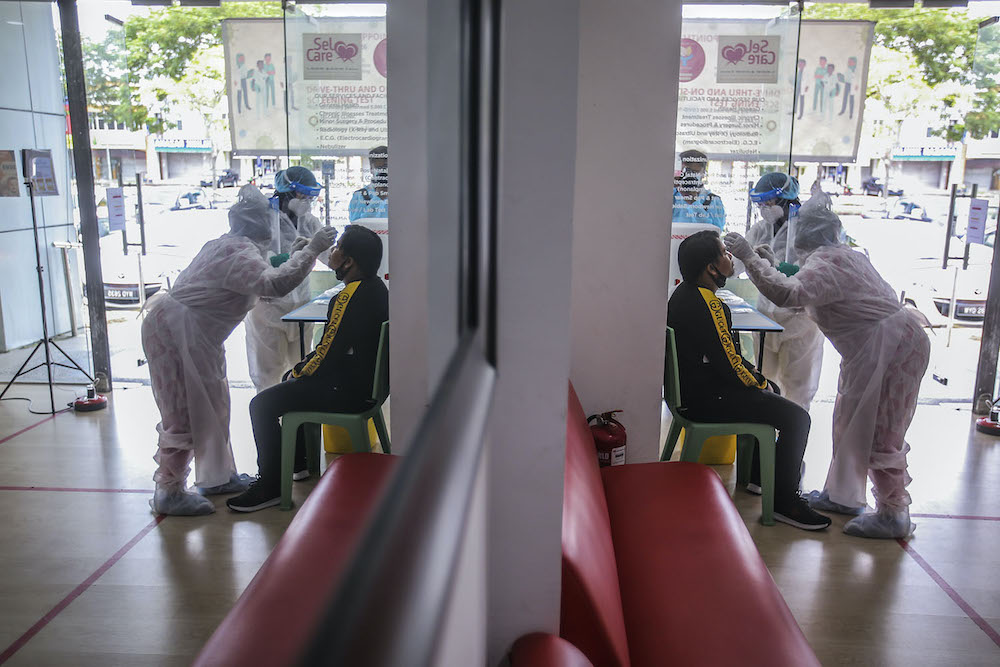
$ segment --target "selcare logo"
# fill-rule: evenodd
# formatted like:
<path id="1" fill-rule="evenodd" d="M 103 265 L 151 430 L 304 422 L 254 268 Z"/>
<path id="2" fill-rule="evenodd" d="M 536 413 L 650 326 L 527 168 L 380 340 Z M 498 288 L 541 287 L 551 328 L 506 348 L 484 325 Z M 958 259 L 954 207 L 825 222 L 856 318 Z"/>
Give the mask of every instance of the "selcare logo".
<path id="1" fill-rule="evenodd" d="M 777 62 L 777 52 L 769 47 L 769 40 L 765 39 L 759 40 L 749 39 L 744 43 L 738 43 L 734 45 L 729 45 L 722 48 L 722 55 L 725 60 L 734 65 L 741 62 L 746 58 L 746 63 L 750 65 L 770 65 Z"/>
<path id="2" fill-rule="evenodd" d="M 306 54 L 306 60 L 310 62 L 332 62 L 335 57 L 344 62 L 350 62 L 359 53 L 359 47 L 356 43 L 339 40 L 335 42 L 331 37 L 315 37 L 311 48 L 307 49 Z"/>
<path id="3" fill-rule="evenodd" d="M 717 83 L 777 83 L 779 65 L 780 37 L 767 35 L 752 36 L 743 35 L 739 36 L 718 36 Z"/>

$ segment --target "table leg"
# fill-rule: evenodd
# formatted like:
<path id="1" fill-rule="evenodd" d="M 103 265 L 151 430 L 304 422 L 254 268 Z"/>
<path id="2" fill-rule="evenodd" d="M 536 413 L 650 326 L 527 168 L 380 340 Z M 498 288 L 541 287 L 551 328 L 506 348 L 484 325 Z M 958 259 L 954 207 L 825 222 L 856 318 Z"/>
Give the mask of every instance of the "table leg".
<path id="1" fill-rule="evenodd" d="M 298 322 L 300 338 L 300 355 L 301 359 L 305 359 L 306 355 L 305 332 L 305 322 Z"/>
<path id="2" fill-rule="evenodd" d="M 760 343 L 757 358 L 757 371 L 763 375 L 763 367 L 762 367 L 764 352 L 764 348 L 766 332 L 762 331 L 760 333 Z"/>

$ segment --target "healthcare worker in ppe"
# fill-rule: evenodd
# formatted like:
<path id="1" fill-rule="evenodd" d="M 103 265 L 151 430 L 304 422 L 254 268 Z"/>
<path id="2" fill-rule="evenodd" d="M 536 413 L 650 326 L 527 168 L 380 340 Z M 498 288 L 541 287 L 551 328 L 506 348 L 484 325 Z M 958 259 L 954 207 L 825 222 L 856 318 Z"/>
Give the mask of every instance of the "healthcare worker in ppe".
<path id="1" fill-rule="evenodd" d="M 289 293 L 307 277 L 320 253 L 326 252 L 337 238 L 334 228 L 322 228 L 281 266 L 275 267 L 265 258 L 277 217 L 267 198 L 253 185 L 245 185 L 229 212 L 230 232 L 206 244 L 167 293 L 152 297 L 142 328 L 142 343 L 148 362 L 154 399 L 160 412 L 155 493 L 150 505 L 157 514 L 196 515 L 213 513 L 215 505 L 203 495 L 242 492 L 248 487 L 249 477 L 237 474 L 229 436 L 230 400 L 223 343 L 261 297 L 278 297 Z M 198 493 L 188 492 L 185 487 L 192 457 L 196 463 Z"/>
<path id="2" fill-rule="evenodd" d="M 281 382 L 282 375 L 301 360 L 298 324 L 281 321 L 282 316 L 307 303 L 311 296 L 308 280 L 304 281 L 288 294 L 278 297 L 262 297 L 246 318 L 246 344 L 250 376 L 258 393 L 263 390 Z M 271 199 L 271 206 L 277 210 L 278 230 L 272 237 L 267 250 L 267 257 L 272 265 L 279 266 L 296 247 L 296 239 L 311 238 L 323 225 L 310 211 L 311 203 L 322 190 L 312 172 L 305 167 L 294 166 L 275 174 L 275 194 Z M 313 324 L 304 326 L 304 338 L 308 341 L 312 339 Z"/>
<path id="3" fill-rule="evenodd" d="M 820 191 L 801 208 L 795 238 L 799 271 L 788 277 L 756 253 L 748 240 L 737 234 L 729 234 L 724 241 L 729 251 L 743 261 L 751 280 L 769 300 L 780 307 L 804 309 L 843 357 L 833 420 L 833 456 L 825 486 L 822 492 L 813 492 L 809 505 L 815 509 L 857 515 L 843 529 L 849 535 L 877 538 L 907 537 L 914 528 L 909 519 L 910 502 L 906 455 L 910 448 L 903 438 L 915 413 L 919 386 L 928 364 L 930 342 L 916 316 L 901 306 L 896 292 L 877 272 L 866 257 L 843 244 L 840 219 L 832 212 L 829 198 Z M 865 476 L 872 478 L 876 512 L 865 514 Z"/>
<path id="4" fill-rule="evenodd" d="M 756 306 L 762 313 L 782 326 L 785 331 L 766 335 L 762 367 L 780 388 L 784 396 L 808 411 L 812 400 L 818 389 L 822 365 L 823 337 L 816 325 L 800 308 L 780 307 L 762 295 Z M 784 173 L 773 172 L 763 176 L 750 192 L 751 200 L 757 204 L 762 219 L 753 225 L 747 235 L 747 240 L 760 257 L 781 271 L 791 275 L 800 261 L 794 246 L 788 239 L 794 238 L 797 214 L 800 206 L 798 181 Z M 738 263 L 734 268 L 738 276 L 744 268 Z"/>

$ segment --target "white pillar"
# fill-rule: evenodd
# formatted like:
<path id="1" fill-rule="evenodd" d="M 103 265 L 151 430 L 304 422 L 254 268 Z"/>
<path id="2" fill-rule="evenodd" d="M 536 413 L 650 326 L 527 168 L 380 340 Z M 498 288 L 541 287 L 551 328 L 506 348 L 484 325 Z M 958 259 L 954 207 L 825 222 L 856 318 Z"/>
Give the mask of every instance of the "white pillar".
<path id="1" fill-rule="evenodd" d="M 681 27 L 681 0 L 581 0 L 578 138 L 573 236 L 572 351 L 572 379 L 587 414 L 623 408 L 620 418 L 628 431 L 627 462 L 652 461 L 658 459 L 668 274 L 675 131 Z"/>

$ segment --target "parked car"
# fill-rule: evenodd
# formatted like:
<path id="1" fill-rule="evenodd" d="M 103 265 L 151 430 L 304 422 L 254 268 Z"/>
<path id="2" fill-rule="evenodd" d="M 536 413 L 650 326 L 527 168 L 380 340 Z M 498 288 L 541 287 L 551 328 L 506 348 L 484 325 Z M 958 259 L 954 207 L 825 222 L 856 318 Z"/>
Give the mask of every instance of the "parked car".
<path id="1" fill-rule="evenodd" d="M 171 210 L 183 210 L 192 208 L 205 209 L 214 208 L 212 197 L 206 190 L 200 188 L 198 189 L 190 190 L 183 192 L 177 196 L 175 203 Z"/>
<path id="2" fill-rule="evenodd" d="M 884 194 L 885 186 L 878 177 L 869 177 L 862 182 L 862 193 L 866 195 L 871 195 L 880 196 Z M 902 196 L 904 192 L 902 188 L 894 188 L 890 187 L 888 194 L 891 196 Z"/>
<path id="3" fill-rule="evenodd" d="M 953 288 L 956 300 L 954 321 L 956 325 L 981 326 L 984 320 L 991 269 L 992 248 L 975 244 L 970 249 L 970 262 L 967 270 L 962 270 L 960 261 L 953 262 L 948 269 L 942 269 L 938 258 L 930 265 L 910 271 L 911 281 L 903 294 L 903 303 L 918 310 L 927 320 L 931 326 L 947 326 Z M 955 266 L 959 266 L 956 279 Z"/>
<path id="4" fill-rule="evenodd" d="M 230 186 L 234 187 L 239 185 L 239 173 L 231 169 L 225 169 L 217 174 L 215 181 L 215 187 L 220 188 Z M 201 187 L 212 187 L 212 178 L 210 173 L 202 177 L 200 184 Z"/>

